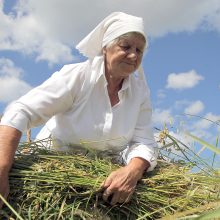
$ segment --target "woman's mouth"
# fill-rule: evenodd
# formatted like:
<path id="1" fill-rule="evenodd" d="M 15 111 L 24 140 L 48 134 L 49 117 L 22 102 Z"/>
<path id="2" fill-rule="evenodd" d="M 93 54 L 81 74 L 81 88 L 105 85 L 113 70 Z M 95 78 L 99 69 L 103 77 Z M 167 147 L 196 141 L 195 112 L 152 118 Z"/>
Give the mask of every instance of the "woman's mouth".
<path id="1" fill-rule="evenodd" d="M 123 62 L 126 63 L 128 65 L 135 66 L 137 64 L 130 62 Z"/>

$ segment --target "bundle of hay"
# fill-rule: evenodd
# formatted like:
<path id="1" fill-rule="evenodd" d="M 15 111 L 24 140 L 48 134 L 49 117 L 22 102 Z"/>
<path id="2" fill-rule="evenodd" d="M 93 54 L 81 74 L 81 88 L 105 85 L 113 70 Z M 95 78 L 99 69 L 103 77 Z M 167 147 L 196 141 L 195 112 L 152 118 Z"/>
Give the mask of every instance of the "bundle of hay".
<path id="1" fill-rule="evenodd" d="M 11 191 L 8 201 L 10 206 L 6 206 L 0 213 L 0 219 L 6 218 L 11 219 L 92 219 L 157 219 L 184 211 L 193 214 L 189 211 L 194 209 L 194 213 L 199 213 L 198 207 L 220 201 L 220 175 L 212 173 L 212 175 L 201 172 L 197 173 L 189 173 L 190 167 L 186 164 L 160 161 L 157 167 L 153 172 L 145 173 L 143 177 L 139 182 L 131 201 L 126 204 L 121 204 L 113 206 L 103 201 L 101 196 L 100 185 L 111 172 L 120 166 L 112 163 L 109 159 L 101 159 L 93 156 L 89 156 L 72 154 L 65 154 L 38 149 L 39 150 L 26 154 L 18 152 L 12 169 L 10 175 L 10 185 Z"/>

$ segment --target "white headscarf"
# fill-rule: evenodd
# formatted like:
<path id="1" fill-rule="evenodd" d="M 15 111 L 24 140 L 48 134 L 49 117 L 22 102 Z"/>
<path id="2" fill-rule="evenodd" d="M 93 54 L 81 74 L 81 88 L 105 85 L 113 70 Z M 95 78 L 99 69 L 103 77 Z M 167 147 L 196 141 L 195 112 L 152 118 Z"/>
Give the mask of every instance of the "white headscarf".
<path id="1" fill-rule="evenodd" d="M 101 54 L 102 50 L 103 47 L 113 40 L 122 35 L 129 32 L 137 32 L 142 34 L 145 38 L 146 39 L 144 31 L 143 19 L 142 18 L 130 15 L 120 12 L 114 12 L 107 17 L 94 28 L 94 30 L 89 33 L 84 39 L 80 41 L 76 47 L 83 55 L 89 58 L 93 58 L 96 56 Z"/>
<path id="2" fill-rule="evenodd" d="M 144 32 L 144 28 L 143 19 L 139 17 L 134 16 L 121 12 L 113 12 L 95 27 L 85 38 L 80 41 L 76 47 L 82 54 L 90 59 L 92 59 L 97 56 L 101 55 L 103 47 L 113 40 L 122 35 L 131 32 L 137 32 L 141 34 L 145 37 L 146 41 L 146 47 L 147 45 L 147 40 L 146 36 Z M 146 82 L 143 70 L 144 69 L 140 66 L 138 70 L 140 78 L 144 80 Z"/>

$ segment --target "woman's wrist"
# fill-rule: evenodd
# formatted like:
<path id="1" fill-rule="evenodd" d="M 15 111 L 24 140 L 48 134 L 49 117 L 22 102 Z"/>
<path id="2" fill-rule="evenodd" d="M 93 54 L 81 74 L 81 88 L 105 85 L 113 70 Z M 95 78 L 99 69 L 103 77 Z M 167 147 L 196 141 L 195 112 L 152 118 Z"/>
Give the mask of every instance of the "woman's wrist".
<path id="1" fill-rule="evenodd" d="M 131 159 L 127 166 L 128 166 L 130 170 L 136 174 L 138 180 L 142 178 L 144 172 L 147 171 L 150 166 L 150 163 L 146 160 L 142 158 L 138 157 L 135 157 Z"/>

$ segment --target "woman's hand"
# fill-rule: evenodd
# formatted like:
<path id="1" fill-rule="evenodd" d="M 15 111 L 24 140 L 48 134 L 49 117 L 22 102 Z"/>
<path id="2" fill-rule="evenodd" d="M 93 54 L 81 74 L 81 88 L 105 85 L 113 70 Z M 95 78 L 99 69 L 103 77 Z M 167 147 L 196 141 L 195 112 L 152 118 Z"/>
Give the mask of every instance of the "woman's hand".
<path id="1" fill-rule="evenodd" d="M 8 177 L 8 173 L 4 173 L 0 171 L 0 193 L 6 200 L 9 193 L 9 184 Z M 2 200 L 0 198 L 0 209 L 2 208 L 3 204 L 4 204 Z"/>
<path id="2" fill-rule="evenodd" d="M 144 171 L 149 168 L 150 165 L 149 162 L 141 158 L 133 158 L 129 163 L 129 164 L 111 173 L 104 182 L 101 187 L 104 189 L 103 196 L 103 200 L 105 201 L 109 201 L 111 205 L 115 205 L 117 203 L 125 203 L 129 202 L 135 189 L 136 185 L 138 181 L 142 176 Z"/>
<path id="3" fill-rule="evenodd" d="M 14 158 L 15 152 L 16 150 L 22 134 L 20 131 L 14 128 L 8 126 L 0 125 L 0 191 L 1 195 L 5 198 L 7 198 L 9 191 L 9 184 L 8 177 Z M 0 208 L 2 207 L 3 203 L 0 198 Z"/>

